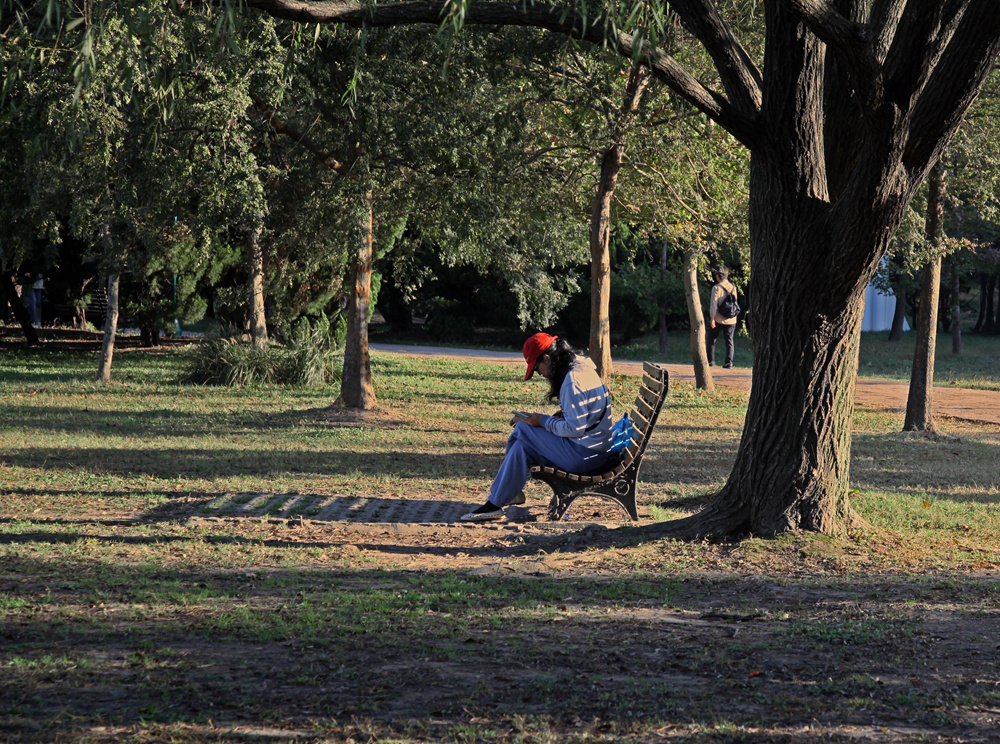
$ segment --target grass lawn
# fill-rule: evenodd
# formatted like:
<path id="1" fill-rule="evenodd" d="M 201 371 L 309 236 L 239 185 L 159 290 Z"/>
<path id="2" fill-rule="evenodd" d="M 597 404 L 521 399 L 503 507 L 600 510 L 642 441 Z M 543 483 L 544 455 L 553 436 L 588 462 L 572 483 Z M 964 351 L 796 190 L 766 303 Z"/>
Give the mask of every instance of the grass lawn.
<path id="1" fill-rule="evenodd" d="M 331 389 L 213 388 L 179 384 L 186 353 L 175 347 L 161 351 L 123 350 L 115 356 L 114 384 L 94 385 L 95 353 L 0 351 L 0 742 L 813 742 L 995 741 L 1000 724 L 1000 435 L 995 428 L 942 419 L 940 436 L 901 434 L 902 414 L 861 409 L 855 417 L 851 501 L 868 524 L 840 538 L 801 534 L 723 544 L 669 542 L 644 536 L 643 525 L 696 511 L 723 484 L 734 459 L 747 404 L 744 393 L 673 386 L 642 468 L 639 529 L 622 530 L 618 512 L 582 498 L 565 524 L 542 521 L 461 526 L 453 520 L 482 498 L 500 461 L 511 408 L 547 409 L 541 384 L 524 384 L 510 366 L 372 354 L 380 411 L 362 414 L 336 408 Z M 546 488 L 528 486 L 529 516 L 544 513 Z M 336 502 L 357 516 L 328 520 L 321 510 Z M 634 396 L 635 378 L 615 382 L 620 401 Z M 861 355 L 889 373 L 900 360 L 871 356 Z"/>

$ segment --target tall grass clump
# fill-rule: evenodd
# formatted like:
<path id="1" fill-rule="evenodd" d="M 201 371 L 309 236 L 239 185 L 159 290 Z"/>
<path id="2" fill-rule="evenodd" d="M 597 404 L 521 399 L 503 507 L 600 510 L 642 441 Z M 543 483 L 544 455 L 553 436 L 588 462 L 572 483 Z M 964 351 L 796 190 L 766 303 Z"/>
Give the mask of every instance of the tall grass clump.
<path id="1" fill-rule="evenodd" d="M 342 376 L 343 355 L 337 344 L 337 335 L 324 314 L 314 325 L 304 318 L 298 320 L 285 342 L 273 341 L 260 348 L 245 333 L 222 329 L 219 333 L 208 335 L 194 347 L 185 377 L 187 381 L 203 385 L 250 386 L 273 384 L 300 386 L 318 386 L 338 384 Z"/>

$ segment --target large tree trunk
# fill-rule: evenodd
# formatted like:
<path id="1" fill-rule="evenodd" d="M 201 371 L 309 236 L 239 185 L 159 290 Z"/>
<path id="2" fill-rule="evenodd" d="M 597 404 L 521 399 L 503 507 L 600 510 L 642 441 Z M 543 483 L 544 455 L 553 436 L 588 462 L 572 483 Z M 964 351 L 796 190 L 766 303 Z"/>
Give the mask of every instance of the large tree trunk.
<path id="1" fill-rule="evenodd" d="M 610 305 L 610 265 L 609 248 L 612 201 L 622 163 L 625 135 L 650 78 L 649 71 L 639 65 L 632 69 L 627 85 L 619 119 L 612 134 L 612 143 L 602 154 L 600 175 L 592 207 L 590 234 L 591 268 L 591 318 L 589 348 L 589 355 L 603 381 L 607 383 L 614 371 L 611 357 L 609 309 Z"/>
<path id="2" fill-rule="evenodd" d="M 263 252 L 260 240 L 262 233 L 262 228 L 258 226 L 251 231 L 248 246 L 249 299 L 250 327 L 251 337 L 255 345 L 259 348 L 267 347 L 268 339 L 264 301 L 264 277 Z"/>
<path id="3" fill-rule="evenodd" d="M 23 332 L 28 346 L 40 346 L 40 340 L 37 332 L 15 288 L 11 274 L 3 271 L 0 277 L 4 298 L 9 305 Z"/>
<path id="4" fill-rule="evenodd" d="M 838 119 L 823 120 L 831 112 L 848 113 L 857 102 L 840 100 L 824 87 L 827 60 L 822 46 L 781 4 L 765 4 L 769 39 L 764 76 L 770 83 L 762 101 L 762 115 L 771 128 L 752 152 L 749 220 L 753 267 L 747 296 L 753 324 L 753 383 L 742 437 L 728 481 L 715 500 L 700 513 L 663 528 L 664 535 L 770 535 L 797 529 L 842 534 L 854 518 L 848 501 L 850 453 L 858 353 L 865 290 L 876 271 L 916 186 L 898 166 L 903 146 L 886 132 L 870 132 L 867 140 L 859 143 L 857 131 L 837 129 Z M 769 45 L 773 34 L 782 44 Z M 828 126 L 825 138 L 816 132 Z"/>
<path id="5" fill-rule="evenodd" d="M 690 347 L 694 369 L 697 388 L 709 391 L 714 390 L 714 378 L 708 363 L 706 344 L 706 324 L 698 291 L 697 268 L 699 252 L 692 250 L 685 250 L 684 256 L 685 262 L 684 281 L 685 295 L 690 327 Z"/>
<path id="6" fill-rule="evenodd" d="M 937 256 L 923 269 L 916 341 L 903 430 L 934 432 L 932 409 L 934 367 L 938 316 L 940 296 L 941 257 Z M 943 237 L 944 165 L 939 161 L 932 170 L 928 182 L 928 199 L 925 231 L 928 241 L 934 249 L 940 248 Z"/>
<path id="7" fill-rule="evenodd" d="M 109 276 L 107 288 L 107 310 L 96 381 L 105 384 L 110 383 L 116 331 L 119 312 L 119 295 L 120 273 L 116 271 Z"/>
<path id="8" fill-rule="evenodd" d="M 372 383 L 368 336 L 368 329 L 373 261 L 373 243 L 372 186 L 366 182 L 360 191 L 356 206 L 357 212 L 356 231 L 357 251 L 351 271 L 351 291 L 348 301 L 348 308 L 341 396 L 343 403 L 349 407 L 367 410 L 377 407 L 377 401 Z"/>

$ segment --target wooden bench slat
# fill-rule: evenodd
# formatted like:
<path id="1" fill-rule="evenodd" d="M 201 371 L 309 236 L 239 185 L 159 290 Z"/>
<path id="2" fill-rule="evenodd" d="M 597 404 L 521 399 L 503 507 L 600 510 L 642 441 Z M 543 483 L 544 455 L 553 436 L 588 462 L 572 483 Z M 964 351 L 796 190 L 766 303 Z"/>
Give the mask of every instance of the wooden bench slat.
<path id="1" fill-rule="evenodd" d="M 658 404 L 662 397 L 647 388 L 640 388 L 637 395 L 640 397 L 650 405 L 654 407 Z"/>
<path id="2" fill-rule="evenodd" d="M 658 394 L 662 386 L 660 379 L 651 377 L 647 375 L 643 375 L 642 382 L 642 386 Z"/>
<path id="3" fill-rule="evenodd" d="M 649 423 L 648 419 L 640 414 L 637 410 L 633 410 L 631 415 L 633 422 L 634 429 L 635 429 L 641 432 L 643 436 L 647 436 L 649 432 Z"/>
<path id="4" fill-rule="evenodd" d="M 634 411 L 641 414 L 648 420 L 651 416 L 654 409 L 654 406 L 646 402 L 641 396 L 637 396 L 634 406 Z"/>
<path id="5" fill-rule="evenodd" d="M 643 365 L 643 372 L 648 375 L 655 378 L 659 377 L 661 373 L 661 369 L 658 365 L 644 360 Z"/>

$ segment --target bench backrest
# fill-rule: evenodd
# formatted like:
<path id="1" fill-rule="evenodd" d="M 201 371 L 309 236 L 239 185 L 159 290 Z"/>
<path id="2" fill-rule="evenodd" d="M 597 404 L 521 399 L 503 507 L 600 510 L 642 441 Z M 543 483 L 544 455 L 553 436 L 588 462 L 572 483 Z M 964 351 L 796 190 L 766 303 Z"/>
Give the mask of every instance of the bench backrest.
<path id="1" fill-rule="evenodd" d="M 630 416 L 633 420 L 634 431 L 631 444 L 626 448 L 619 467 L 625 467 L 637 458 L 641 458 L 656 423 L 669 389 L 669 376 L 666 368 L 644 361 L 642 381 Z"/>

